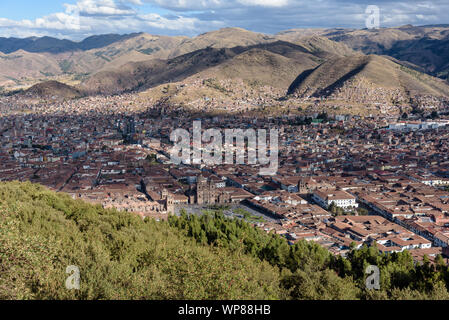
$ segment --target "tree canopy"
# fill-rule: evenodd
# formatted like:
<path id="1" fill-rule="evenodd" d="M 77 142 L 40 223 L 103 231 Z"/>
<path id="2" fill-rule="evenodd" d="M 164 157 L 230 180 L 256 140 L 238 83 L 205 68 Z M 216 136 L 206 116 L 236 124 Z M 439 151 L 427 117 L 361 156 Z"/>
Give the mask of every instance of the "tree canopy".
<path id="1" fill-rule="evenodd" d="M 313 242 L 300 241 L 291 246 L 285 238 L 273 233 L 267 233 L 239 219 L 230 219 L 224 216 L 220 208 L 207 211 L 201 216 L 183 214 L 179 217 L 171 216 L 167 222 L 158 222 L 152 219 L 143 219 L 130 213 L 108 210 L 71 199 L 68 195 L 52 192 L 39 185 L 13 182 L 0 184 L 0 299 L 225 299 L 448 299 L 449 270 L 443 258 L 438 257 L 434 266 L 426 258 L 422 264 L 415 264 L 409 252 L 382 255 L 375 246 L 352 249 L 346 258 L 333 256 L 329 251 Z M 381 290 L 367 290 L 365 269 L 370 265 L 377 265 L 381 272 Z M 80 290 L 69 290 L 65 287 L 66 269 L 70 264 L 80 268 Z"/>

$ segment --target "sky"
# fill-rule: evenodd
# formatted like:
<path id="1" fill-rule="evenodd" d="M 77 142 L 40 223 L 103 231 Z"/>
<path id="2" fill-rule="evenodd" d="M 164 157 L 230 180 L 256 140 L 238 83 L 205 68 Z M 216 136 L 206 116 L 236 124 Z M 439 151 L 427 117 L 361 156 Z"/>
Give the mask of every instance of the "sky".
<path id="1" fill-rule="evenodd" d="M 270 34 L 294 28 L 332 28 L 336 27 L 355 28 L 365 28 L 368 15 L 365 9 L 370 5 L 377 5 L 380 10 L 380 27 L 393 27 L 407 24 L 420 25 L 449 23 L 449 0 L 443 0 L 398 0 L 256 0 L 62 0 L 0 0 L 0 37 L 50 36 L 78 40 L 95 34 L 144 32 L 160 35 L 184 35 L 191 36 L 226 27 L 240 27 L 248 30 Z"/>

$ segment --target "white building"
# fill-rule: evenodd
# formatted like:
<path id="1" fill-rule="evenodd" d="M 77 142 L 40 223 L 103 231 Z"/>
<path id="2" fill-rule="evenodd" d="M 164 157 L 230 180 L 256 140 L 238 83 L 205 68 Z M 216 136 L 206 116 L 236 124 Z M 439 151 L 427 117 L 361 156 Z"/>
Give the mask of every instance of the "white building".
<path id="1" fill-rule="evenodd" d="M 449 121 L 447 120 L 436 120 L 432 121 L 426 121 L 422 122 L 418 121 L 404 121 L 390 124 L 388 129 L 391 130 L 397 130 L 402 131 L 409 130 L 413 131 L 422 130 L 436 129 L 440 127 L 445 127 L 443 126 L 449 125 Z"/>
<path id="2" fill-rule="evenodd" d="M 315 191 L 312 196 L 313 200 L 321 206 L 326 209 L 333 203 L 338 207 L 342 208 L 346 210 L 356 208 L 359 206 L 356 201 L 356 197 L 352 195 L 345 191 L 338 190 L 338 191 L 335 190 L 331 191 Z"/>
<path id="3" fill-rule="evenodd" d="M 397 247 L 401 248 L 402 251 L 406 250 L 421 249 L 428 249 L 432 247 L 432 242 L 423 238 L 419 236 L 412 236 L 414 237 L 410 237 L 402 238 L 398 237 L 390 239 L 391 245 Z"/>

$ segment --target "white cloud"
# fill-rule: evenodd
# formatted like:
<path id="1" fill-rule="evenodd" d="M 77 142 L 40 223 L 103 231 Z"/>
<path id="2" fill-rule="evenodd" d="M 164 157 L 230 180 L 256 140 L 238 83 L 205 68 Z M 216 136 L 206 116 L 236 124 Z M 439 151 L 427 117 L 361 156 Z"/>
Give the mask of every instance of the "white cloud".
<path id="1" fill-rule="evenodd" d="M 82 28 L 80 22 L 79 16 L 60 12 L 61 13 L 56 13 L 40 18 L 35 19 L 34 21 L 30 20 L 24 20 L 18 21 L 2 18 L 0 18 L 0 28 L 23 28 L 23 31 L 28 30 L 42 31 L 46 30 L 63 31 L 78 31 Z"/>
<path id="2" fill-rule="evenodd" d="M 120 15 L 132 15 L 137 13 L 131 8 L 123 4 L 118 4 L 113 0 L 80 0 L 75 5 L 65 4 L 66 11 L 73 12 L 77 12 L 81 15 L 103 15 L 107 16 Z"/>
<path id="3" fill-rule="evenodd" d="M 244 5 L 249 6 L 253 6 L 272 7 L 282 7 L 287 6 L 289 1 L 287 0 L 238 0 L 238 2 Z"/>
<path id="4" fill-rule="evenodd" d="M 126 1 L 132 4 L 139 5 L 143 5 L 143 2 L 140 0 L 128 0 Z"/>
<path id="5" fill-rule="evenodd" d="M 367 5 L 372 4 L 372 0 L 318 0 L 314 1 L 296 0 L 79 0 L 74 4 L 65 4 L 62 10 L 34 20 L 13 20 L 2 18 L 0 12 L 0 36 L 8 36 L 47 35 L 79 39 L 93 34 L 112 33 L 146 32 L 155 34 L 182 35 L 192 35 L 227 26 L 244 28 L 255 31 L 271 33 L 293 28 L 310 27 L 342 27 L 365 28 L 365 9 Z M 449 20 L 449 2 L 445 0 L 413 0 L 409 1 L 379 0 L 377 4 L 381 10 L 381 27 L 396 26 L 404 24 L 445 23 Z M 156 12 L 148 13 L 149 9 L 157 7 Z"/>
<path id="6" fill-rule="evenodd" d="M 198 19 L 194 17 L 178 16 L 164 17 L 156 13 L 144 14 L 140 14 L 132 8 L 123 3 L 112 0 L 80 0 L 75 5 L 65 4 L 65 12 L 58 12 L 33 20 L 22 20 L 18 21 L 2 18 L 0 18 L 0 36 L 17 36 L 15 37 L 50 35 L 55 36 L 62 36 L 75 39 L 79 39 L 93 34 L 110 33 L 124 33 L 144 31 L 158 33 L 188 33 L 195 34 L 201 31 L 202 22 Z M 127 0 L 128 3 L 132 3 L 137 5 L 141 4 L 140 0 Z M 209 23 L 216 26 L 222 26 L 219 22 L 211 22 Z"/>
<path id="7" fill-rule="evenodd" d="M 235 1 L 231 0 L 225 1 L 227 0 L 141 0 L 144 2 L 154 4 L 163 8 L 182 11 L 203 10 L 207 10 L 225 7 Z"/>

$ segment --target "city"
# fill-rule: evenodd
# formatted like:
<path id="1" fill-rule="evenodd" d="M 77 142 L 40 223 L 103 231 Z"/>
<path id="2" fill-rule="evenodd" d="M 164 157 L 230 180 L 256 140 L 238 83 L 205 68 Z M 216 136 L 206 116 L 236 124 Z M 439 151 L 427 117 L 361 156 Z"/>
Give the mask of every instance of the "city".
<path id="1" fill-rule="evenodd" d="M 62 314 L 89 316 L 84 306 L 100 307 L 103 318 L 142 310 L 144 316 L 180 319 L 302 317 L 309 307 L 315 316 L 324 312 L 358 315 L 353 306 L 362 306 L 362 311 L 389 317 L 388 303 L 404 317 L 419 310 L 436 312 L 437 303 L 421 308 L 421 301 L 449 301 L 449 3 L 437 0 L 386 1 L 373 2 L 325 0 L 169 0 L 17 0 L 0 2 L 0 302 L 11 303 L 14 314 L 29 310 L 28 301 L 62 302 Z M 17 308 L 14 301 L 24 301 L 25 308 Z M 126 309 L 124 302 L 135 301 Z M 75 301 L 75 308 L 64 303 Z"/>
<path id="2" fill-rule="evenodd" d="M 449 234 L 449 119 L 417 121 L 379 115 L 374 117 L 338 116 L 315 119 L 309 124 L 302 124 L 306 117 L 297 115 L 254 119 L 240 114 L 202 118 L 203 128 L 278 128 L 280 132 L 279 169 L 275 175 L 261 176 L 256 165 L 174 165 L 170 159 L 170 134 L 176 127 L 191 130 L 195 115 L 184 114 L 182 118 L 172 115 L 176 110 L 168 110 L 162 115 L 159 108 L 131 95 L 106 98 L 94 98 L 68 103 L 60 102 L 59 111 L 49 111 L 59 106 L 55 101 L 46 115 L 42 106 L 25 115 L 4 115 L 0 121 L 2 129 L 0 181 L 30 181 L 88 202 L 157 219 L 164 219 L 185 209 L 200 215 L 203 210 L 219 205 L 231 208 L 231 215 L 243 218 L 242 211 L 248 214 L 247 220 L 268 233 L 273 232 L 284 237 L 292 244 L 300 240 L 314 241 L 336 255 L 345 255 L 351 248 L 376 243 L 380 251 L 386 253 L 410 251 L 416 261 L 422 261 L 425 254 L 433 261 L 437 255 L 448 256 Z M 15 110 L 16 105 L 6 100 L 3 110 Z M 251 221 L 253 211 L 262 218 Z M 112 106 L 105 111 L 104 104 Z M 232 208 L 239 208 L 235 214 Z"/>

